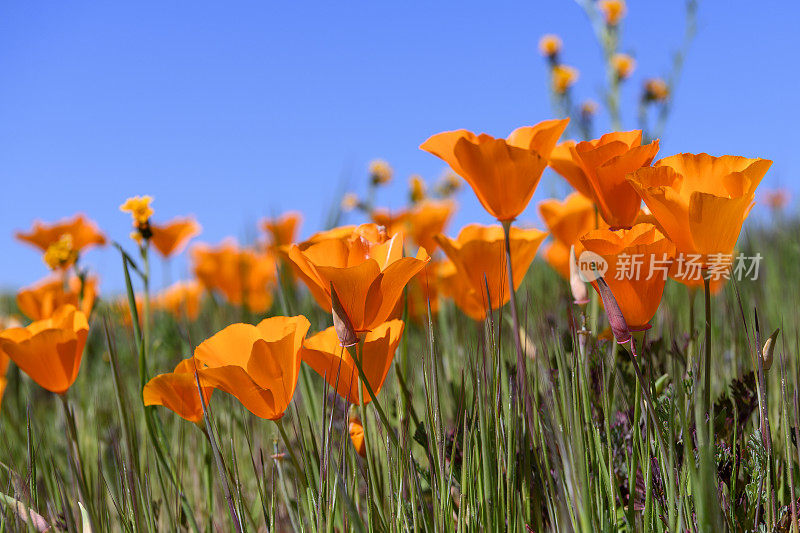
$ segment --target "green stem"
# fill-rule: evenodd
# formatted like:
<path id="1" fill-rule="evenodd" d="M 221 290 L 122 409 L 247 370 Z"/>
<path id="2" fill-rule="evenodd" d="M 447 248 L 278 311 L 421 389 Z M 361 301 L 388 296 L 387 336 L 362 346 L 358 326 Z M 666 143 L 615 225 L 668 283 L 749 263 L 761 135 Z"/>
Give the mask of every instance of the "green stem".
<path id="1" fill-rule="evenodd" d="M 704 366 L 704 383 L 705 405 L 706 411 L 709 417 L 709 426 L 708 441 L 710 446 L 713 439 L 713 423 L 711 410 L 712 406 L 711 401 L 711 311 L 710 288 L 710 280 L 708 276 L 704 276 L 705 315 L 705 327 Z"/>

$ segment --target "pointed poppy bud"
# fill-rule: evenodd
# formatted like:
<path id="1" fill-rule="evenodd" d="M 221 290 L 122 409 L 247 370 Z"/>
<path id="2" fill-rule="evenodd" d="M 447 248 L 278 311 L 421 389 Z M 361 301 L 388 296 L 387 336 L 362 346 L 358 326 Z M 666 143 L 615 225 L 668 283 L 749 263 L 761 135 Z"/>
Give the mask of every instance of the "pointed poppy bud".
<path id="1" fill-rule="evenodd" d="M 587 288 L 580 274 L 576 261 L 574 245 L 570 246 L 570 276 L 569 280 L 571 289 L 575 304 L 584 305 L 589 302 Z"/>
<path id="2" fill-rule="evenodd" d="M 611 290 L 608 285 L 602 277 L 598 277 L 596 281 L 601 298 L 608 317 L 610 326 L 615 338 L 619 344 L 624 344 L 631 340 L 631 334 L 626 321 L 618 304 Z"/>
<path id="3" fill-rule="evenodd" d="M 356 333 L 351 321 L 342 305 L 337 293 L 331 281 L 330 285 L 332 308 L 332 312 L 334 328 L 340 342 L 341 346 L 348 347 L 352 346 L 358 343 L 358 336 Z"/>
<path id="4" fill-rule="evenodd" d="M 773 363 L 774 359 L 774 350 L 777 339 L 781 329 L 776 329 L 765 342 L 761 355 L 763 364 L 764 371 L 768 371 L 771 367 Z"/>

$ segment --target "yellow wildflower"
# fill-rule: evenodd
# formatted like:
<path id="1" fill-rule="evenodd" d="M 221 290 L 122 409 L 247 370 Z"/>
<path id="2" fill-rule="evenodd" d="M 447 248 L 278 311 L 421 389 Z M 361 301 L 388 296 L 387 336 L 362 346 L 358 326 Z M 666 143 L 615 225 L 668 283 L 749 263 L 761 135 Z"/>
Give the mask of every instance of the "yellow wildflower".
<path id="1" fill-rule="evenodd" d="M 572 67 L 561 64 L 553 67 L 552 72 L 552 79 L 553 89 L 556 93 L 561 94 L 565 93 L 567 89 L 573 85 L 577 80 L 579 76 L 579 71 Z"/>
<path id="2" fill-rule="evenodd" d="M 393 174 L 393 170 L 386 161 L 377 159 L 370 162 L 369 167 L 369 171 L 371 179 L 373 185 L 376 185 L 388 183 L 391 179 Z"/>
<path id="3" fill-rule="evenodd" d="M 127 199 L 120 207 L 120 211 L 124 212 L 128 212 L 132 215 L 134 222 L 137 227 L 142 227 L 147 225 L 150 218 L 153 214 L 153 210 L 150 206 L 150 203 L 154 200 L 149 196 L 136 196 Z"/>
<path id="4" fill-rule="evenodd" d="M 618 80 L 622 80 L 627 79 L 633 72 L 636 66 L 636 62 L 634 58 L 627 54 L 621 53 L 617 53 L 612 56 L 611 61 L 612 66 L 616 74 Z"/>
<path id="5" fill-rule="evenodd" d="M 625 15 L 626 13 L 626 5 L 624 0 L 600 0 L 597 5 L 604 17 L 608 26 L 616 26 Z"/>
<path id="6" fill-rule="evenodd" d="M 552 34 L 547 34 L 542 36 L 539 42 L 539 50 L 542 55 L 549 58 L 556 56 L 560 51 L 562 47 L 562 41 L 558 35 Z"/>
<path id="7" fill-rule="evenodd" d="M 73 246 L 73 239 L 71 234 L 65 233 L 55 242 L 50 245 L 44 253 L 43 260 L 51 270 L 55 270 L 61 268 L 65 269 L 74 264 L 78 256 L 77 250 Z"/>

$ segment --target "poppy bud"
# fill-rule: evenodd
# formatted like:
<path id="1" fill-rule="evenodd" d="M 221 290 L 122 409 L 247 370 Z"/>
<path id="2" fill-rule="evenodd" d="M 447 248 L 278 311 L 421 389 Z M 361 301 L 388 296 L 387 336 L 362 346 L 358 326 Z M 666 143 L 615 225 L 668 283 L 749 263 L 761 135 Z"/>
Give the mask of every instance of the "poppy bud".
<path id="1" fill-rule="evenodd" d="M 771 368 L 774 360 L 774 351 L 775 345 L 780 329 L 776 329 L 765 342 L 761 355 L 764 370 L 767 371 Z"/>
<path id="2" fill-rule="evenodd" d="M 346 313 L 340 301 L 332 282 L 331 281 L 330 287 L 332 306 L 332 311 L 334 327 L 341 345 L 345 347 L 353 346 L 358 343 L 358 337 L 349 318 Z"/>
<path id="3" fill-rule="evenodd" d="M 349 434 L 353 445 L 357 453 L 362 457 L 366 457 L 366 449 L 364 435 L 364 428 L 360 418 L 356 415 L 351 415 L 349 419 Z"/>
<path id="4" fill-rule="evenodd" d="M 570 262 L 569 266 L 570 270 L 570 276 L 569 280 L 571 289 L 575 304 L 584 305 L 589 301 L 587 288 L 580 274 L 576 261 L 574 245 L 570 247 Z"/>
<path id="5" fill-rule="evenodd" d="M 618 343 L 623 344 L 631 340 L 631 334 L 626 321 L 616 300 L 610 288 L 602 277 L 598 277 L 596 281 L 599 292 L 608 318 L 611 329 Z"/>

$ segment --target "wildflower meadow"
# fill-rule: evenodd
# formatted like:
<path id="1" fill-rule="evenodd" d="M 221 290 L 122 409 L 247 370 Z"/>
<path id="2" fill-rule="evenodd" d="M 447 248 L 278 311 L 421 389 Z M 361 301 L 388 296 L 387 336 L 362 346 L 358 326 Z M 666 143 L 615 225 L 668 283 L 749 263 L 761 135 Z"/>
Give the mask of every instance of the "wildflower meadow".
<path id="1" fill-rule="evenodd" d="M 697 1 L 683 3 L 684 26 L 675 30 L 675 52 L 663 76 L 632 80 L 640 65 L 625 49 L 622 29 L 629 10 L 645 7 L 620 0 L 581 0 L 604 69 L 597 101 L 576 99 L 581 73 L 564 38 L 551 32 L 530 45 L 550 92 L 549 113 L 497 135 L 459 129 L 429 132 L 416 143 L 444 171 L 437 179 L 410 176 L 403 208 L 385 207 L 389 186 L 400 179 L 389 160 L 376 159 L 358 172 L 358 184 L 332 200 L 327 225 L 302 232 L 307 216 L 302 197 L 291 200 L 293 208 L 252 222 L 249 239 L 204 240 L 205 220 L 160 209 L 158 189 L 114 200 L 130 232 L 112 235 L 94 220 L 90 203 L 62 220 L 42 211 L 38 220 L 18 220 L 14 234 L 18 247 L 4 251 L 5 262 L 20 254 L 39 254 L 48 274 L 1 296 L 0 309 L 0 531 L 567 531 L 800 531 L 800 451 L 798 266 L 800 218 L 787 206 L 789 191 L 759 187 L 772 170 L 771 154 L 686 152 L 664 152 L 662 139 L 673 108 L 682 69 L 696 31 Z M 113 268 L 125 281 L 117 291 L 103 287 L 104 271 L 85 258 L 88 250 L 113 250 Z M 494 222 L 453 225 L 462 199 L 476 199 Z M 189 275 L 156 281 L 152 266 L 186 257 Z M 566 194 L 538 200 L 542 176 L 549 176 Z M 218 206 L 236 218 L 236 206 Z M 538 221 L 524 214 L 533 205 Z"/>

